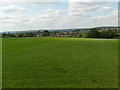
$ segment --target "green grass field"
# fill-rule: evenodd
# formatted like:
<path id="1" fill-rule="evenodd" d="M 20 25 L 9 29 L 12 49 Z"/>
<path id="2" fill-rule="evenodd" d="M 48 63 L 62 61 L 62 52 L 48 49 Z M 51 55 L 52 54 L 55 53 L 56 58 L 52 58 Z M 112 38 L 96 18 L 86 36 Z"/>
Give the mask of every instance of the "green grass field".
<path id="1" fill-rule="evenodd" d="M 118 86 L 118 40 L 112 39 L 91 39 L 69 38 L 3 38 L 3 88 L 117 88 Z"/>
<path id="2" fill-rule="evenodd" d="M 2 89 L 2 38 L 0 38 L 0 89 Z"/>

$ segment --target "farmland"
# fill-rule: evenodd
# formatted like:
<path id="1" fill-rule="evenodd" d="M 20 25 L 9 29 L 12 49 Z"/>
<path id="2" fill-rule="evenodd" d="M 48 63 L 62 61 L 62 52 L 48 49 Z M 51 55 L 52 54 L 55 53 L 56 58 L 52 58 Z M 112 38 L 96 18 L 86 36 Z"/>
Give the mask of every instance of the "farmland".
<path id="1" fill-rule="evenodd" d="M 2 55 L 3 53 L 3 88 L 117 88 L 118 78 L 118 68 L 118 40 L 116 39 L 91 39 L 85 38 L 87 39 L 79 38 L 60 38 L 40 37 L 34 37 L 30 38 L 3 38 L 2 48 L 3 50 Z"/>

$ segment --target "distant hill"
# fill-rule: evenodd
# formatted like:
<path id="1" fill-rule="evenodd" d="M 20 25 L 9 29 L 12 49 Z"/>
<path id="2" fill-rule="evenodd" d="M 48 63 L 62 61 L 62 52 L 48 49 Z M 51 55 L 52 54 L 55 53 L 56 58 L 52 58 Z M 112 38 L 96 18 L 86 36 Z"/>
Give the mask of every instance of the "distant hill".
<path id="1" fill-rule="evenodd" d="M 38 31 L 42 32 L 48 29 L 41 29 L 39 30 L 31 30 L 17 31 L 12 31 L 0 32 L 3 33 L 16 33 L 29 32 L 38 32 Z M 77 29 L 82 30 L 88 30 L 92 28 L 74 28 L 72 29 L 50 29 L 47 31 L 68 31 L 79 30 Z M 111 29 L 116 29 L 120 30 L 120 27 L 114 26 L 103 26 L 99 27 L 92 27 L 95 28 L 98 30 L 102 30 Z"/>
<path id="2" fill-rule="evenodd" d="M 1 32 L 4 33 L 16 33 L 29 32 L 38 32 L 38 31 L 42 32 L 48 29 L 43 29 L 45 30 L 41 29 L 43 30 L 31 30 L 19 31 L 11 31 Z M 90 28 L 75 28 L 71 29 L 50 29 L 47 31 L 71 31 L 79 29 L 80 30 L 88 30 Z"/>
<path id="3" fill-rule="evenodd" d="M 113 29 L 117 29 L 120 30 L 120 27 L 116 26 L 104 26 L 102 27 L 95 27 L 96 29 L 101 30 Z"/>

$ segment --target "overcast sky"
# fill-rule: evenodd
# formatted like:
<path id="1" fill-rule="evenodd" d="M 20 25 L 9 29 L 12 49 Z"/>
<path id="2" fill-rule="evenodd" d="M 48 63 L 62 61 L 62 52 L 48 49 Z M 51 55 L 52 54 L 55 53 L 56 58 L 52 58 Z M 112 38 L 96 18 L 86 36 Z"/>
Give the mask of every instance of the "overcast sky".
<path id="1" fill-rule="evenodd" d="M 48 2 L 48 0 L 45 1 L 47 2 L 42 2 L 42 1 L 38 3 L 38 0 L 34 0 L 34 2 L 28 2 L 28 0 L 24 0 L 24 2 L 23 2 L 19 0 L 2 0 L 4 1 L 0 3 L 0 22 L 1 20 L 0 26 L 2 29 L 2 31 L 9 31 L 26 30 L 30 30 L 49 29 L 56 29 L 75 28 L 84 28 L 100 26 L 117 26 L 118 24 L 118 3 L 116 2 L 93 2 L 93 0 L 85 0 L 86 2 L 74 2 L 73 0 L 68 0 L 70 1 L 64 0 L 64 3 L 63 0 L 54 0 L 54 2 Z M 12 1 L 13 2 L 8 2 L 8 1 Z M 86 1 L 90 1 L 91 2 L 88 2 Z"/>

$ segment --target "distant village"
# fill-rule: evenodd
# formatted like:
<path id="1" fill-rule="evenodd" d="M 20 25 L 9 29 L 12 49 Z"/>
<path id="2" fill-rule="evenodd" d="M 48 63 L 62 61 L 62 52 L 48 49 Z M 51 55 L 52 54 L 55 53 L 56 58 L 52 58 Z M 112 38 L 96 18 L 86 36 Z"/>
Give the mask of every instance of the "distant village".
<path id="1" fill-rule="evenodd" d="M 5 33 L 1 33 L 0 37 L 6 38 L 9 37 L 67 37 L 82 38 L 120 38 L 120 28 L 118 27 L 96 27 L 98 28 L 85 29 L 87 30 L 83 29 L 85 30 L 79 29 L 77 29 L 64 31 L 60 30 L 62 31 L 58 30 L 60 31 L 51 31 L 47 30 L 41 31 L 41 30 L 34 32 L 35 31 L 29 32 L 21 32 L 11 33 L 9 32 Z"/>

